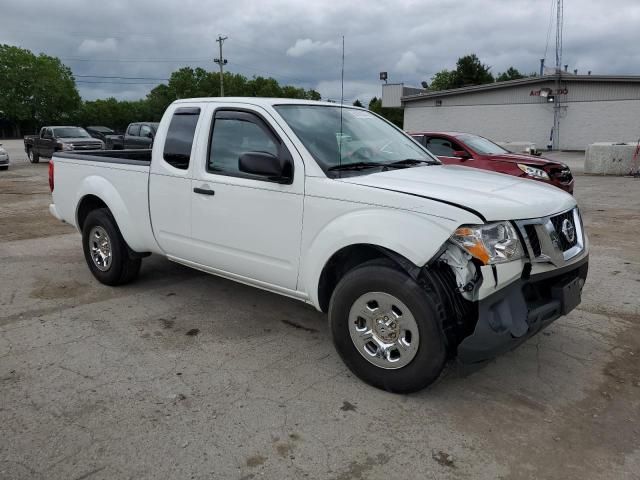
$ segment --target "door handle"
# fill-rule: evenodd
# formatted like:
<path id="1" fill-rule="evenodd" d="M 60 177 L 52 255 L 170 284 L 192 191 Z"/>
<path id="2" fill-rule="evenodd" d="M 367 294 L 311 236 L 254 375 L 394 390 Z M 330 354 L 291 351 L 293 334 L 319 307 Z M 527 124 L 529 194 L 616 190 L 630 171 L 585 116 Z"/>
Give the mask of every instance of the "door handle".
<path id="1" fill-rule="evenodd" d="M 200 188 L 197 187 L 192 190 L 196 193 L 206 195 L 211 195 L 211 196 L 215 195 L 215 191 L 213 190 L 201 188 Z"/>

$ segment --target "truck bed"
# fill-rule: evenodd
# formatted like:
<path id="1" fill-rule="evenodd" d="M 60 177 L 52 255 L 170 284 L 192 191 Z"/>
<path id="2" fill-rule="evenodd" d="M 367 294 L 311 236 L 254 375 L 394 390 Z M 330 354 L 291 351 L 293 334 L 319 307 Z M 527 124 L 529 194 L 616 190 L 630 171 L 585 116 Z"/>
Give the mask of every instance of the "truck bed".
<path id="1" fill-rule="evenodd" d="M 78 223 L 78 215 L 83 203 L 88 197 L 97 195 L 107 206 L 113 214 L 128 245 L 136 252 L 159 251 L 152 231 L 148 200 L 148 186 L 151 158 L 151 150 L 116 151 L 97 151 L 89 153 L 67 153 L 57 152 L 53 155 L 54 173 L 54 185 L 53 196 L 55 208 L 54 215 L 82 231 Z"/>

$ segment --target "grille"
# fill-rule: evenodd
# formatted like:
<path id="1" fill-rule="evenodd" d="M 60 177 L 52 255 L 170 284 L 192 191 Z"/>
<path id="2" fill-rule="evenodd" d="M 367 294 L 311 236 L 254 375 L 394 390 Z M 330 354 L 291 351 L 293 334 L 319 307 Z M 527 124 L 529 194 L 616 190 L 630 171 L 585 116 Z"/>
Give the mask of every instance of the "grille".
<path id="1" fill-rule="evenodd" d="M 526 241 L 526 247 L 528 255 L 532 262 L 549 262 L 557 266 L 563 266 L 568 261 L 583 252 L 585 247 L 584 242 L 585 237 L 577 208 L 554 216 L 515 221 L 521 235 Z M 563 223 L 565 228 L 563 233 Z"/>
<path id="2" fill-rule="evenodd" d="M 74 144 L 74 150 L 97 150 L 101 149 L 101 144 L 97 143 L 93 143 L 95 144 Z"/>
<path id="3" fill-rule="evenodd" d="M 529 240 L 534 256 L 537 257 L 541 255 L 541 247 L 539 239 L 534 225 L 528 224 L 530 225 L 525 225 L 525 231 Z"/>
<path id="4" fill-rule="evenodd" d="M 574 219 L 573 211 L 569 211 L 560 215 L 555 216 L 550 219 L 555 229 L 560 246 L 560 247 L 563 252 L 568 250 L 577 244 L 578 239 Z M 563 232 L 563 225 L 566 219 L 569 223 L 574 233 L 572 242 L 565 236 Z"/>

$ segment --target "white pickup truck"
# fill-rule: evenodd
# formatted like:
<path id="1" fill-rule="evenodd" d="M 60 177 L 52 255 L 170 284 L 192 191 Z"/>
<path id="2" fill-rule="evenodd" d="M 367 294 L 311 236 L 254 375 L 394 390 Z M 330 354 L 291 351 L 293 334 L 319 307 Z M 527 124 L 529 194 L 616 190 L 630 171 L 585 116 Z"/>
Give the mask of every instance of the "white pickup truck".
<path id="1" fill-rule="evenodd" d="M 194 268 L 306 302 L 328 314 L 333 341 L 342 359 L 357 376 L 374 386 L 395 392 L 412 392 L 437 380 L 446 362 L 457 358 L 462 363 L 480 363 L 514 347 L 578 305 L 588 269 L 588 242 L 574 197 L 557 188 L 532 181 L 460 166 L 446 166 L 399 129 L 367 110 L 312 101 L 247 98 L 207 98 L 178 100 L 168 108 L 158 128 L 151 151 L 106 151 L 87 153 L 55 153 L 50 168 L 51 214 L 82 232 L 83 251 L 91 273 L 105 285 L 121 285 L 134 279 L 140 270 L 142 258 L 152 253 Z"/>

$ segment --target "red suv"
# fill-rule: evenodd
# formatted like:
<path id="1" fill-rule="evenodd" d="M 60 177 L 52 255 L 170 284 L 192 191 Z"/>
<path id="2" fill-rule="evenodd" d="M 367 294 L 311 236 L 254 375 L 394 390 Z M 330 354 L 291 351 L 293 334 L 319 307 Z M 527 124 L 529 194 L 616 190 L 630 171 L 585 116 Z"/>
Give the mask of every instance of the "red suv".
<path id="1" fill-rule="evenodd" d="M 563 163 L 541 157 L 535 157 L 531 155 L 512 153 L 487 139 L 473 134 L 453 132 L 421 132 L 409 134 L 417 141 L 435 155 L 445 164 L 456 164 L 488 170 L 540 181 L 554 185 L 573 195 L 574 181 L 570 168 Z"/>

